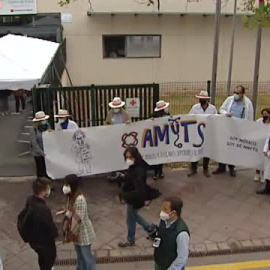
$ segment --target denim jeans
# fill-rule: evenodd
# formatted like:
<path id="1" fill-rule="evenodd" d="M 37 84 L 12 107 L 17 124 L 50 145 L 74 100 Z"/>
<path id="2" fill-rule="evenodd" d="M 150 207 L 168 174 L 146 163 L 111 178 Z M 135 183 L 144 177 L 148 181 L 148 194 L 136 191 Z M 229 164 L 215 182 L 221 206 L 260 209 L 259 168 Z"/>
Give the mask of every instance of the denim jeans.
<path id="1" fill-rule="evenodd" d="M 138 213 L 139 211 L 139 209 L 134 209 L 134 207 L 132 205 L 128 204 L 127 207 L 127 222 L 128 232 L 128 236 L 127 238 L 129 242 L 135 243 L 135 237 L 136 227 L 136 223 L 137 223 L 142 226 L 145 230 L 148 230 L 150 228 L 150 224 Z"/>
<path id="2" fill-rule="evenodd" d="M 162 269 L 161 269 L 155 262 L 155 270 L 164 270 Z M 185 270 L 185 267 L 184 267 L 180 270 Z"/>
<path id="3" fill-rule="evenodd" d="M 77 263 L 76 270 L 96 270 L 96 264 L 94 256 L 92 253 L 91 249 L 91 245 L 83 246 L 75 245 L 75 249 L 77 254 Z"/>

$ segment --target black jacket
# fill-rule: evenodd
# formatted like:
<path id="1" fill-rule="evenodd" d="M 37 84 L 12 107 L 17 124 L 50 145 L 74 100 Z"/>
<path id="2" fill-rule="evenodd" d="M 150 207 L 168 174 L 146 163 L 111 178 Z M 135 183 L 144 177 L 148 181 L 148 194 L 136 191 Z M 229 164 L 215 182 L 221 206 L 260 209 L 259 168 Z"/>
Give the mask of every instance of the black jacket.
<path id="1" fill-rule="evenodd" d="M 151 116 L 151 118 L 158 118 L 168 116 L 170 116 L 170 113 L 168 113 L 163 110 L 162 111 L 154 112 Z"/>
<path id="2" fill-rule="evenodd" d="M 57 238 L 58 234 L 58 232 L 53 220 L 51 212 L 49 208 L 44 200 L 35 196 L 30 196 L 27 200 L 27 204 L 26 202 L 27 207 L 31 207 L 32 228 L 32 232 L 33 232 L 31 237 L 32 239 L 30 244 L 36 244 L 34 245 L 44 246 L 51 245 L 55 243 L 55 238 Z"/>
<path id="3" fill-rule="evenodd" d="M 125 182 L 123 188 L 123 199 L 129 204 L 133 205 L 135 209 L 139 209 L 143 207 L 146 199 L 146 194 L 147 188 L 146 190 L 147 172 L 147 164 L 143 160 L 138 164 L 136 164 L 132 166 L 130 166 L 125 176 Z"/>

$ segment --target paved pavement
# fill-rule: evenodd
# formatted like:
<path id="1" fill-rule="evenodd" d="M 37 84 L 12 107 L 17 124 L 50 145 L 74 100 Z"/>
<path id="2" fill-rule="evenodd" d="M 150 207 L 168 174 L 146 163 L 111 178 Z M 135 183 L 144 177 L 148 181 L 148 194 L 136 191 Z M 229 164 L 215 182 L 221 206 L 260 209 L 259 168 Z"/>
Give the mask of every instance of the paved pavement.
<path id="1" fill-rule="evenodd" d="M 0 173 L 0 177 L 7 176 L 17 176 L 32 175 L 35 173 L 35 169 L 33 159 L 30 155 L 27 155 L 22 157 L 18 157 L 19 154 L 28 150 L 29 146 L 28 144 L 18 143 L 17 140 L 26 138 L 20 133 L 26 133 L 30 130 L 23 127 L 29 125 L 31 127 L 32 123 L 28 121 L 28 116 L 31 115 L 31 106 L 27 103 L 27 110 L 19 115 L 14 115 L 10 114 L 7 116 L 0 116 Z M 12 95 L 10 98 L 10 112 L 15 112 L 15 103 L 14 98 Z"/>
<path id="2" fill-rule="evenodd" d="M 270 246 L 270 237 L 269 224 L 270 220 L 269 203 L 269 197 L 256 195 L 255 191 L 260 184 L 252 182 L 253 171 L 240 171 L 235 179 L 226 174 L 207 179 L 201 173 L 192 178 L 188 178 L 185 171 L 167 171 L 164 180 L 158 182 L 148 181 L 152 185 L 157 187 L 162 191 L 163 196 L 178 195 L 182 197 L 184 201 L 183 216 L 191 230 L 191 236 L 190 250 L 194 253 L 204 254 L 208 252 L 223 252 L 227 250 L 236 250 L 240 248 Z M 126 235 L 125 217 L 126 207 L 120 204 L 118 200 L 118 190 L 116 186 L 109 183 L 103 178 L 90 178 L 84 180 L 83 189 L 87 198 L 90 215 L 97 233 L 98 238 L 93 247 L 98 258 L 110 257 L 114 258 L 130 256 L 151 255 L 152 250 L 150 241 L 146 239 L 146 233 L 139 227 L 136 234 L 136 247 L 119 250 L 117 246 L 118 242 L 125 239 Z M 16 220 L 17 214 L 24 204 L 26 196 L 31 192 L 31 181 L 12 182 L 10 178 L 9 181 L 0 181 L 0 247 L 6 270 L 16 270 L 37 269 L 36 260 L 36 255 L 21 241 L 16 229 Z M 48 200 L 54 214 L 64 203 L 64 198 L 61 192 L 62 182 L 55 182 L 55 191 Z M 157 223 L 160 209 L 161 199 L 155 201 L 148 207 L 142 210 L 142 214 L 147 220 Z M 58 260 L 75 259 L 75 253 L 72 245 L 64 246 L 59 242 L 58 251 Z M 58 218 L 57 222 L 62 222 Z"/>

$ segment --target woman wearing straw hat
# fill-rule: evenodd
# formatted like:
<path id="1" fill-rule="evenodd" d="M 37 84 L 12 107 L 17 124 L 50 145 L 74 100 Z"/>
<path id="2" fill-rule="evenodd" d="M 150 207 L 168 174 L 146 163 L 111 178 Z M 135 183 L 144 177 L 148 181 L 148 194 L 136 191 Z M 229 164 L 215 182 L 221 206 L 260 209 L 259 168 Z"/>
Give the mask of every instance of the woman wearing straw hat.
<path id="1" fill-rule="evenodd" d="M 162 100 L 156 103 L 156 107 L 154 110 L 154 112 L 151 117 L 153 118 L 151 119 L 158 118 L 167 116 L 171 115 L 169 113 L 169 106 L 170 104 Z M 153 179 L 156 181 L 158 178 L 163 179 L 164 177 L 163 168 L 163 164 L 158 164 L 160 165 L 154 165 L 154 175 Z"/>
<path id="2" fill-rule="evenodd" d="M 57 115 L 53 116 L 57 119 L 58 119 L 58 123 L 55 126 L 55 130 L 65 130 L 70 129 L 77 130 L 78 128 L 78 126 L 74 121 L 70 120 L 71 115 L 69 114 L 67 110 L 61 109 L 60 109 Z"/>
<path id="3" fill-rule="evenodd" d="M 111 109 L 108 114 L 106 120 L 106 124 L 108 125 L 121 124 L 125 123 L 129 123 L 131 122 L 131 118 L 129 114 L 122 108 L 125 106 L 125 102 L 122 101 L 121 98 L 117 97 L 115 97 L 112 102 L 111 102 L 108 104 Z"/>
<path id="4" fill-rule="evenodd" d="M 33 124 L 33 128 L 30 133 L 30 140 L 31 154 L 33 155 L 36 165 L 36 169 L 37 177 L 45 177 L 49 178 L 46 171 L 45 157 L 45 153 L 44 151 L 42 133 L 50 130 L 50 126 L 48 122 L 49 116 L 44 113 L 43 111 L 40 111 L 35 114 L 35 118 L 32 120 Z"/>
<path id="5" fill-rule="evenodd" d="M 190 111 L 189 114 L 217 114 L 217 110 L 215 106 L 209 103 L 210 98 L 207 91 L 201 91 L 199 95 L 196 95 L 196 98 L 199 99 L 199 103 L 195 104 Z M 210 177 L 210 175 L 208 167 L 210 159 L 208 157 L 204 157 L 203 160 L 203 164 L 204 174 L 206 177 Z M 197 174 L 197 170 L 198 162 L 191 162 L 191 170 L 189 174 L 187 175 L 190 177 L 196 174 Z"/>

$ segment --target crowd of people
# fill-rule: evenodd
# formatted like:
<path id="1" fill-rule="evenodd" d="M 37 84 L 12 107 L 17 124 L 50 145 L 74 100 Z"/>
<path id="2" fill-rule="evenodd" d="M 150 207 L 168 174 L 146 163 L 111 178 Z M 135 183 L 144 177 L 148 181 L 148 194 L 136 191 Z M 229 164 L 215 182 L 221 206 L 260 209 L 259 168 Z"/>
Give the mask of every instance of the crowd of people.
<path id="1" fill-rule="evenodd" d="M 123 180 L 121 187 L 121 198 L 127 203 L 127 240 L 118 244 L 122 248 L 135 246 L 135 235 L 137 222 L 143 228 L 153 241 L 154 252 L 155 270 L 184 270 L 187 262 L 189 251 L 189 243 L 190 233 L 188 227 L 181 216 L 183 201 L 177 197 L 166 198 L 163 202 L 158 226 L 147 221 L 138 212 L 144 207 L 147 200 L 147 165 L 136 147 L 128 147 L 124 154 L 125 161 L 128 166 L 128 170 L 120 175 Z M 48 116 L 42 111 L 36 113 L 33 122 L 33 128 L 31 132 L 31 151 L 36 163 L 37 179 L 33 184 L 33 195 L 28 198 L 26 206 L 31 208 L 33 220 L 33 238 L 29 239 L 30 246 L 38 253 L 40 270 L 48 270 L 52 268 L 56 257 L 55 240 L 58 234 L 54 224 L 52 215 L 46 203 L 46 199 L 50 195 L 51 184 L 46 171 L 45 158 L 42 137 L 42 133 L 51 130 L 48 120 Z M 95 262 L 91 247 L 96 237 L 92 223 L 88 215 L 86 200 L 81 189 L 79 176 L 69 174 L 64 180 L 63 193 L 66 197 L 66 205 L 56 215 L 63 215 L 63 222 L 64 242 L 73 242 L 77 255 L 77 270 L 89 270 L 96 269 Z M 234 95 L 226 99 L 219 111 L 223 116 L 247 119 L 253 121 L 254 119 L 252 103 L 245 94 L 245 88 L 240 85 L 235 88 Z M 110 125 L 131 123 L 131 118 L 124 108 L 125 103 L 117 96 L 109 104 L 110 110 L 106 119 L 106 124 Z M 207 91 L 202 91 L 195 97 L 200 101 L 192 107 L 189 114 L 217 114 L 218 112 L 215 106 L 210 103 L 210 97 Z M 78 129 L 78 125 L 70 119 L 68 111 L 61 109 L 55 117 L 57 121 L 55 130 Z M 257 192 L 261 194 L 270 194 L 270 161 L 267 161 L 263 172 L 257 170 L 253 180 L 265 182 L 265 188 Z M 158 101 L 151 117 L 152 121 L 160 117 L 169 116 L 170 103 L 163 101 Z M 154 180 L 164 179 L 163 165 L 154 165 Z M 270 109 L 262 109 L 262 118 L 257 121 L 265 125 L 270 123 Z M 210 177 L 208 157 L 203 157 L 203 172 L 206 177 Z M 218 167 L 212 174 L 226 173 L 226 164 L 219 163 Z M 198 162 L 192 162 L 189 177 L 197 174 Z M 270 158 L 270 143 L 269 139 L 265 142 L 264 155 Z M 234 164 L 228 164 L 230 175 L 236 177 Z"/>

